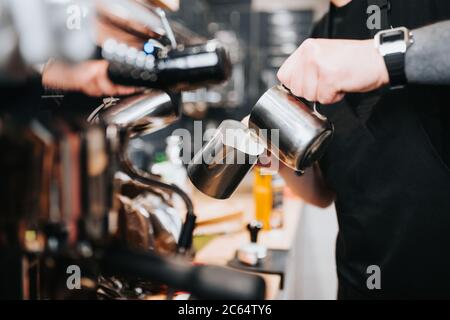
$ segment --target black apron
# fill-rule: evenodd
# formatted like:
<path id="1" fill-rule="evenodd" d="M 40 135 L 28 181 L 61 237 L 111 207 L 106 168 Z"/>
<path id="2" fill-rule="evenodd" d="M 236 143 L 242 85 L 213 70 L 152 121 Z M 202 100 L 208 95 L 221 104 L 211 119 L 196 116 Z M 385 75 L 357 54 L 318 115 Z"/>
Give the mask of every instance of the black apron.
<path id="1" fill-rule="evenodd" d="M 336 130 L 334 138 L 320 164 L 326 182 L 336 193 L 336 207 L 339 225 L 336 252 L 339 286 L 338 299 L 365 299 L 450 298 L 450 171 L 448 166 L 450 87 L 409 86 L 405 89 L 393 91 L 379 91 L 367 94 L 350 94 L 341 102 L 335 105 L 322 107 L 321 111 L 334 123 Z M 367 17 L 367 1 L 354 0 L 349 5 L 338 9 L 334 8 L 318 25 L 312 36 L 354 39 L 367 39 L 371 35 L 365 24 Z M 435 21 L 450 18 L 450 1 L 393 0 L 389 14 L 389 22 L 393 27 L 404 26 L 413 29 Z M 381 290 L 369 290 L 367 280 L 372 274 L 369 267 L 374 265 L 380 268 Z"/>

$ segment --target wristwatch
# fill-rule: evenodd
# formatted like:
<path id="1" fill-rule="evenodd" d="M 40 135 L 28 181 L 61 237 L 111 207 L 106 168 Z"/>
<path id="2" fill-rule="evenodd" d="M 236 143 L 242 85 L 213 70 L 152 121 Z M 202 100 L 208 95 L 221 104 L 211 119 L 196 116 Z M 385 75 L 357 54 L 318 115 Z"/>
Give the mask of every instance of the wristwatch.
<path id="1" fill-rule="evenodd" d="M 389 74 L 391 89 L 402 88 L 406 85 L 407 81 L 405 71 L 405 55 L 408 49 L 414 42 L 414 38 L 411 31 L 404 27 L 382 30 L 375 35 L 375 46 L 383 57 Z"/>

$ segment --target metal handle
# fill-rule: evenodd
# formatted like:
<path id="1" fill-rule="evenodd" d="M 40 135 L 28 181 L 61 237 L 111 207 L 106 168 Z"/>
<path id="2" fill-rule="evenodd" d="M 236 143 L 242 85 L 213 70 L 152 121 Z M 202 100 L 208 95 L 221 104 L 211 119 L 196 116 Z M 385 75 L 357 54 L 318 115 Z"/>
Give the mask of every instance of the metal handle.
<path id="1" fill-rule="evenodd" d="M 317 109 L 317 102 L 313 102 L 313 114 L 320 119 L 324 121 L 328 120 L 327 119 L 327 117 L 321 114 Z"/>
<path id="2" fill-rule="evenodd" d="M 321 120 L 326 121 L 327 119 L 327 117 L 320 113 L 317 108 L 317 102 L 313 101 L 310 101 L 302 97 L 301 97 L 294 95 L 290 89 L 284 85 L 281 86 L 292 96 L 298 100 L 302 102 L 308 106 L 312 111 L 312 112 L 315 116 Z"/>
<path id="3" fill-rule="evenodd" d="M 175 37 L 172 29 L 165 13 L 161 8 L 155 8 L 155 12 L 160 18 L 164 28 L 166 35 L 170 42 L 172 50 L 173 48 L 174 50 L 177 46 L 176 38 Z"/>
<path id="4" fill-rule="evenodd" d="M 263 225 L 261 222 L 257 221 L 251 221 L 247 226 L 247 228 L 250 233 L 250 239 L 252 243 L 257 243 L 258 235 L 259 231 L 261 231 L 263 227 Z"/>

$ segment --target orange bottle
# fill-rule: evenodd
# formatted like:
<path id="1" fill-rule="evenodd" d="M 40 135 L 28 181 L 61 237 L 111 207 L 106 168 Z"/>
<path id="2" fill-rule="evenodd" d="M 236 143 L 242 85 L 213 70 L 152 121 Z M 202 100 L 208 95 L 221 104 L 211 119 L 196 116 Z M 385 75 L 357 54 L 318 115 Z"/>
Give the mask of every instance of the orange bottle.
<path id="1" fill-rule="evenodd" d="M 255 204 L 255 218 L 263 224 L 263 230 L 271 230 L 271 224 L 270 222 L 273 204 L 272 195 L 272 176 L 267 172 L 261 172 L 261 168 L 256 167 L 254 170 L 254 182 L 253 193 Z"/>

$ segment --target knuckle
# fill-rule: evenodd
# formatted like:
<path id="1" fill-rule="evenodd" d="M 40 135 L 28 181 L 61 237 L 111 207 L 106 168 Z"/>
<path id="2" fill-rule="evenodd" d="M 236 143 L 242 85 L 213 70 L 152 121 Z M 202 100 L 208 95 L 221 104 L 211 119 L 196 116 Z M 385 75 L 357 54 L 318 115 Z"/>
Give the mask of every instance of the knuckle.
<path id="1" fill-rule="evenodd" d="M 320 75 L 319 77 L 321 82 L 324 87 L 333 87 L 335 82 L 334 79 L 332 72 L 329 72 L 329 71 L 322 68 L 320 68 L 319 71 Z"/>
<path id="2" fill-rule="evenodd" d="M 287 76 L 284 63 L 281 68 L 278 70 L 277 75 L 278 80 L 282 82 L 283 83 L 288 80 L 286 79 L 288 78 Z"/>
<path id="3" fill-rule="evenodd" d="M 290 87 L 291 92 L 296 96 L 304 97 L 302 96 L 304 95 L 303 88 L 300 86 L 302 85 L 294 85 L 294 87 L 293 85 L 291 89 Z"/>
<path id="4" fill-rule="evenodd" d="M 329 97 L 320 97 L 322 98 L 318 98 L 318 101 L 319 103 L 324 105 L 332 103 L 331 102 L 331 98 Z"/>
<path id="5" fill-rule="evenodd" d="M 344 99 L 345 95 L 346 94 L 340 93 L 338 94 L 337 94 L 333 100 L 333 104 L 334 103 L 338 102 Z"/>
<path id="6" fill-rule="evenodd" d="M 320 90 L 317 96 L 317 102 L 319 102 L 321 104 L 329 104 L 331 100 L 331 94 L 328 92 L 322 89 L 323 90 Z"/>
<path id="7" fill-rule="evenodd" d="M 317 98 L 316 97 L 313 93 L 307 92 L 304 93 L 304 98 L 310 101 L 316 101 Z"/>
<path id="8" fill-rule="evenodd" d="M 313 49 L 316 45 L 316 40 L 312 38 L 307 38 L 309 39 L 304 40 L 301 46 L 300 47 L 307 51 Z"/>
<path id="9" fill-rule="evenodd" d="M 329 63 L 327 63 L 326 61 L 322 63 L 320 67 L 321 72 L 326 79 L 333 81 L 339 74 L 339 69 L 335 64 Z"/>
<path id="10" fill-rule="evenodd" d="M 314 57 L 315 56 L 319 53 L 320 47 L 317 40 L 316 39 L 308 38 L 310 39 L 306 39 L 301 46 L 302 52 L 304 54 L 310 57 Z"/>

